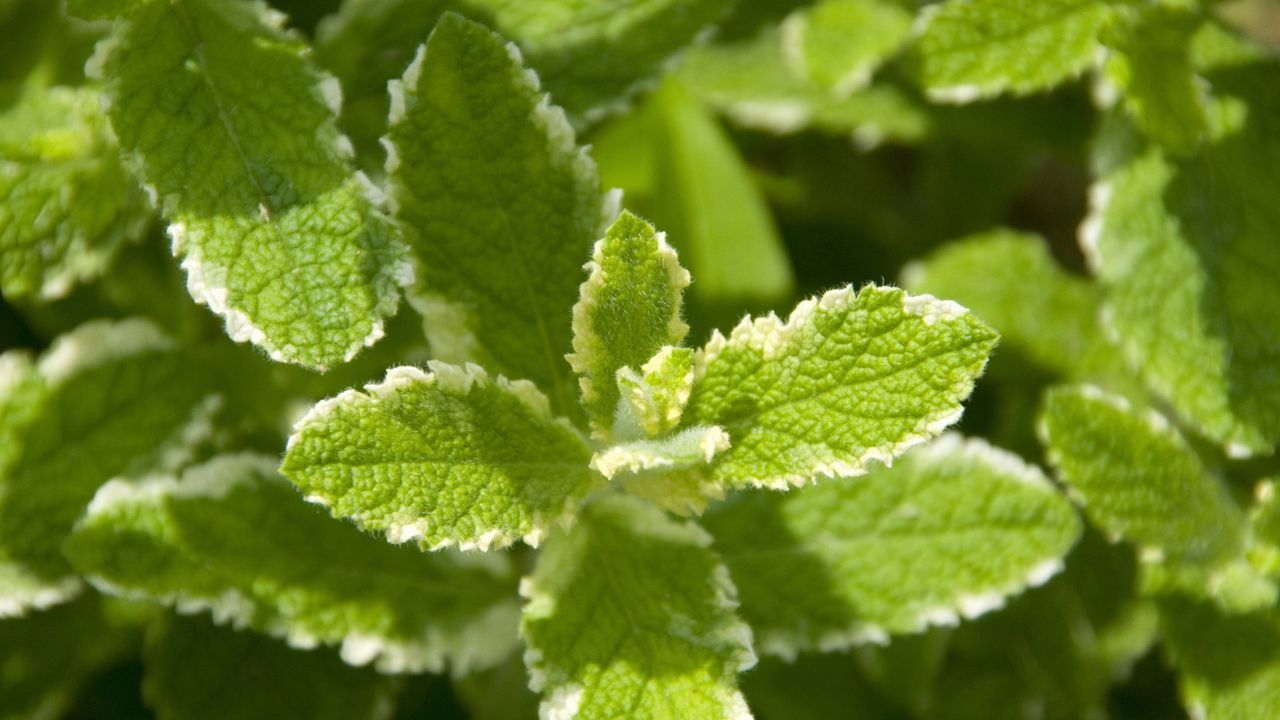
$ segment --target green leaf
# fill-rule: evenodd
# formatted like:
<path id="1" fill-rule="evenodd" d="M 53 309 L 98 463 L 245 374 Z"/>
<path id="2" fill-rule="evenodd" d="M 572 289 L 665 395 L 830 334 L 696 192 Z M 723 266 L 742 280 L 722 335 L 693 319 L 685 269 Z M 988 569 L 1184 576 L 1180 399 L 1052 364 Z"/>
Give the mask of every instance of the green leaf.
<path id="1" fill-rule="evenodd" d="M 1195 604 L 1185 600 L 1171 600 L 1161 606 L 1161 625 L 1168 653 L 1177 669 L 1184 702 L 1193 717 L 1221 720 L 1261 720 L 1273 716 L 1276 708 L 1280 706 L 1280 622 L 1275 611 L 1245 615 L 1225 615 L 1208 604 Z"/>
<path id="2" fill-rule="evenodd" d="M 612 431 L 613 437 L 620 440 L 632 440 L 644 438 L 655 438 L 667 434 L 678 427 L 694 384 L 695 350 L 665 346 L 644 364 L 638 372 L 626 366 L 617 370 L 615 377 L 618 399 Z"/>
<path id="3" fill-rule="evenodd" d="M 1138 412 L 1124 399 L 1090 386 L 1052 388 L 1046 396 L 1040 429 L 1050 459 L 1091 521 L 1114 538 L 1128 540 L 1138 545 L 1142 558 L 1157 573 L 1159 583 L 1189 584 L 1183 589 L 1220 600 L 1225 606 L 1249 605 L 1274 599 L 1276 589 L 1251 576 L 1240 559 L 1244 549 L 1244 517 L 1220 480 L 1210 475 L 1186 441 L 1155 411 Z"/>
<path id="4" fill-rule="evenodd" d="M 719 425 L 727 431 L 734 446 L 717 458 L 711 472 L 717 481 L 729 487 L 755 486 L 782 489 L 824 476 L 839 477 L 864 474 L 871 461 L 887 462 L 907 449 L 934 437 L 957 419 L 998 338 L 994 331 L 959 305 L 926 295 L 911 296 L 899 289 L 868 285 L 856 294 L 850 286 L 799 303 L 786 322 L 771 314 L 759 319 L 744 318 L 727 339 L 717 331 L 696 358 L 696 384 L 685 414 L 685 425 Z"/>
<path id="5" fill-rule="evenodd" d="M 761 652 L 791 657 L 804 650 L 838 650 L 861 642 L 886 642 L 890 634 L 918 632 L 933 625 L 953 625 L 1003 606 L 1007 597 L 1045 582 L 1063 568 L 1062 559 L 1079 537 L 1081 524 L 1073 508 L 1039 469 L 983 442 L 948 434 L 925 448 L 906 454 L 889 468 L 881 467 L 864 479 L 825 482 L 783 495 L 755 492 L 708 514 L 704 520 L 740 589 L 743 616 L 754 629 Z"/>
<path id="6" fill-rule="evenodd" d="M 573 352 L 566 357 L 579 376 L 582 403 L 597 434 L 605 437 L 612 428 L 620 396 L 615 376 L 621 369 L 641 367 L 665 346 L 680 344 L 689 330 L 681 314 L 683 290 L 690 285 L 690 273 L 680 266 L 676 253 L 666 242 L 664 234 L 656 232 L 653 226 L 625 210 L 608 230 L 604 239 L 597 242 L 587 269 L 590 275 L 580 288 L 580 297 L 573 309 Z"/>
<path id="7" fill-rule="evenodd" d="M 522 582 L 521 593 L 527 600 L 521 630 L 529 646 L 525 656 L 532 688 L 544 694 L 542 717 L 615 718 L 744 718 L 750 715 L 735 682 L 736 673 L 754 664 L 749 628 L 736 618 L 733 586 L 723 565 L 708 547 L 712 539 L 696 525 L 673 522 L 650 505 L 626 497 L 607 496 L 586 507 L 580 524 L 572 533 L 557 535 L 541 554 L 533 575 Z"/>
<path id="8" fill-rule="evenodd" d="M 966 102 L 1007 92 L 1020 95 L 1047 89 L 1079 75 L 1093 64 L 1098 45 L 1098 36 L 1114 16 L 1112 5 L 1102 0 L 1041 0 L 1029 3 L 1018 0 L 948 0 L 929 9 L 924 30 L 913 50 L 917 78 L 932 99 L 949 102 Z"/>
<path id="9" fill-rule="evenodd" d="M 697 97 L 742 126 L 782 134 L 795 132 L 811 127 L 827 132 L 850 135 L 858 146 L 870 149 L 882 141 L 920 141 L 929 130 L 930 120 L 921 103 L 896 85 L 878 83 L 844 98 L 839 97 L 805 77 L 798 77 L 788 69 L 779 32 L 773 28 L 767 28 L 754 37 L 734 42 L 691 48 L 675 75 Z"/>
<path id="10" fill-rule="evenodd" d="M 66 295 L 75 284 L 103 275 L 124 243 L 137 240 L 149 222 L 144 197 L 119 163 L 118 152 L 101 117 L 99 92 L 89 88 L 41 87 L 28 83 L 19 100 L 0 115 L 0 290 L 7 299 L 34 296 L 46 301 Z"/>
<path id="11" fill-rule="evenodd" d="M 794 284 L 791 267 L 779 234 L 759 189 L 754 185 L 745 162 L 727 134 L 704 108 L 677 84 L 669 81 L 655 97 L 660 142 L 655 166 L 657 186 L 664 190 L 655 199 L 655 220 L 668 229 L 672 241 L 697 281 L 689 290 L 692 299 L 715 319 L 717 309 L 736 318 L 743 308 L 766 308 L 790 298 Z"/>
<path id="12" fill-rule="evenodd" d="M 824 0 L 811 8 L 800 10 L 789 16 L 781 25 L 784 52 L 794 72 L 833 92 L 837 96 L 846 96 L 868 84 L 874 71 L 900 48 L 911 35 L 912 15 L 900 5 L 887 0 Z"/>
<path id="13" fill-rule="evenodd" d="M 720 499 L 724 498 L 724 489 L 710 477 L 707 467 L 716 455 L 730 448 L 730 438 L 721 427 L 692 427 L 660 440 L 642 440 L 616 445 L 596 453 L 591 460 L 591 467 L 609 479 L 619 476 L 625 489 L 633 494 L 650 500 L 664 509 L 683 514 L 700 514 L 706 507 L 708 498 Z"/>
<path id="14" fill-rule="evenodd" d="M 581 0 L 545 0 L 535 3 L 518 0 L 468 0 L 479 15 L 491 17 L 495 27 L 520 45 L 556 102 L 564 107 L 577 125 L 589 124 L 624 108 L 635 93 L 653 82 L 677 53 L 701 37 L 733 4 L 732 0 L 608 0 L 604 2 L 585 2 Z"/>
<path id="15" fill-rule="evenodd" d="M 305 505 L 275 472 L 272 458 L 229 454 L 175 476 L 153 476 L 137 481 L 118 479 L 102 487 L 67 542 L 66 553 L 78 569 L 103 591 L 153 599 L 188 614 L 208 610 L 217 622 L 246 626 L 283 638 L 296 647 L 340 644 L 343 659 L 358 666 L 371 662 L 384 672 L 442 671 L 447 661 L 457 673 L 496 663 L 515 647 L 515 609 L 508 597 L 512 580 L 503 557 L 487 562 L 469 562 L 450 554 L 424 554 L 415 549 L 390 546 Z"/>
<path id="16" fill-rule="evenodd" d="M 1190 44 L 1201 23 L 1200 16 L 1187 10 L 1154 5 L 1126 22 L 1119 23 L 1102 37 L 1111 50 L 1104 65 L 1106 75 L 1121 91 L 1124 105 L 1147 135 L 1175 153 L 1190 153 L 1197 148 L 1207 129 L 1206 101 L 1203 80 L 1196 75 L 1190 56 Z"/>
<path id="17" fill-rule="evenodd" d="M 351 137 L 362 165 L 380 170 L 385 165 L 379 140 L 386 132 L 390 105 L 387 82 L 400 77 L 444 12 L 458 4 L 452 0 L 345 0 L 337 10 L 320 21 L 315 30 L 315 49 L 317 61 L 341 81 L 344 99 L 340 120 L 341 126 Z"/>
<path id="18" fill-rule="evenodd" d="M 1106 291 L 1104 320 L 1129 361 L 1153 391 L 1170 403 L 1181 419 L 1222 446 L 1234 457 L 1269 453 L 1280 438 L 1280 376 L 1271 370 L 1280 364 L 1280 253 L 1275 252 L 1275 239 L 1280 233 L 1280 208 L 1271 192 L 1275 168 L 1280 166 L 1280 136 L 1274 122 L 1280 115 L 1280 94 L 1275 93 L 1276 62 L 1229 67 L 1207 75 L 1217 97 L 1210 109 L 1210 142 L 1195 156 L 1181 160 L 1169 157 L 1154 147 L 1140 148 L 1130 157 L 1122 158 L 1091 188 L 1092 213 L 1080 236 L 1087 257 Z"/>
<path id="19" fill-rule="evenodd" d="M 94 321 L 58 338 L 35 366 L 11 353 L 0 358 L 0 439 L 5 449 L 0 450 L 0 589 L 0 618 L 63 601 L 78 590 L 79 583 L 60 551 L 63 540 L 100 485 L 117 474 L 176 467 L 189 459 L 193 447 L 212 432 L 210 416 L 220 403 L 212 391 L 210 379 L 200 365 L 145 320 L 127 320 L 118 322 Z"/>
<path id="20" fill-rule="evenodd" d="M 1106 716 L 1116 696 L 1113 686 L 1138 673 L 1133 665 L 1150 652 L 1159 632 L 1156 609 L 1150 602 L 1134 598 L 1136 560 L 1128 547 L 1109 544 L 1095 533 L 1087 533 L 1067 559 L 1066 570 L 1045 585 L 1016 598 L 1005 609 L 960 626 L 950 634 L 944 666 L 936 679 L 929 717 L 939 720 L 1025 720 L 1032 713 L 1047 720 L 1076 720 Z M 1143 707 L 1136 717 L 1173 717 L 1161 707 Z"/>
<path id="21" fill-rule="evenodd" d="M 119 24 L 93 63 L 105 81 L 109 115 L 129 168 L 141 179 L 168 222 L 175 254 L 182 256 L 191 296 L 225 318 L 229 335 L 236 341 L 252 341 L 278 360 L 320 369 L 345 361 L 382 336 L 384 319 L 394 313 L 409 270 L 392 226 L 365 195 L 370 190 L 352 168 L 350 143 L 337 130 L 334 117 L 340 98 L 336 81 L 321 74 L 306 57 L 308 46 L 281 27 L 284 17 L 257 1 L 177 0 L 151 3 Z"/>
<path id="22" fill-rule="evenodd" d="M 599 477 L 586 466 L 592 454 L 584 439 L 566 421 L 552 417 L 547 399 L 528 381 L 491 380 L 478 366 L 458 367 L 431 361 L 429 374 L 410 367 L 392 369 L 382 384 L 367 385 L 364 393 L 352 389 L 319 404 L 295 426 L 281 471 L 313 502 L 325 505 L 335 516 L 350 518 L 367 531 L 382 531 L 395 544 L 416 539 L 422 547 L 433 549 L 454 545 L 467 549 L 503 548 L 519 539 L 536 546 L 553 525 L 569 523 L 579 502 L 599 485 Z"/>
<path id="23" fill-rule="evenodd" d="M 1002 346 L 1019 351 L 1034 363 L 1063 375 L 1086 375 L 1110 368 L 1112 351 L 1102 335 L 1098 321 L 1101 299 L 1099 289 L 1086 280 L 1067 274 L 1051 256 L 1047 243 L 1037 235 L 998 229 L 951 241 L 929 257 L 906 266 L 902 273 L 903 287 L 912 292 L 925 292 L 959 301 L 1001 332 Z"/>
<path id="24" fill-rule="evenodd" d="M 390 718 L 399 679 L 345 664 L 336 654 L 323 650 L 305 651 L 288 647 L 279 640 L 248 631 L 216 626 L 207 619 L 168 616 L 149 629 L 145 657 L 144 696 L 160 720 L 215 720 L 225 718 L 264 720 L 293 717 L 339 720 L 380 720 Z"/>
<path id="25" fill-rule="evenodd" d="M 617 197 L 601 195 L 594 162 L 578 145 L 562 111 L 541 92 L 535 75 L 521 64 L 519 52 L 492 32 L 457 15 L 446 14 L 392 92 L 394 109 L 387 144 L 391 204 L 404 226 L 418 267 L 418 281 L 410 295 L 422 315 L 435 358 L 451 362 L 475 361 L 513 378 L 528 379 L 547 389 L 558 413 L 577 412 L 575 382 L 564 356 L 571 351 L 570 311 L 578 297 L 582 262 L 617 211 Z"/>

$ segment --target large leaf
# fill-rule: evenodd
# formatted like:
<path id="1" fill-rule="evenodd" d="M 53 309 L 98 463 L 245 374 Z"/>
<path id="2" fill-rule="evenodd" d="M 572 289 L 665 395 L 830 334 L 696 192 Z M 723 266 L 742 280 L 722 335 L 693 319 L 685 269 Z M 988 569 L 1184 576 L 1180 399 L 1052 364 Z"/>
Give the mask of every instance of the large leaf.
<path id="1" fill-rule="evenodd" d="M 150 628 L 145 656 L 144 695 L 160 720 L 218 720 L 224 718 L 264 720 L 293 717 L 339 720 L 386 720 L 390 718 L 399 679 L 378 673 L 370 668 L 353 668 L 329 650 L 303 650 L 291 648 L 277 639 L 246 630 L 215 626 L 206 617 L 188 618 L 168 616 Z"/>
<path id="2" fill-rule="evenodd" d="M 258 456 L 222 455 L 177 477 L 152 476 L 139 480 L 116 479 L 101 488 L 65 546 L 68 557 L 101 590 L 160 601 L 188 614 L 209 610 L 216 621 L 249 627 L 287 639 L 293 646 L 340 645 L 343 659 L 357 666 L 371 662 L 386 672 L 441 671 L 447 662 L 458 672 L 494 664 L 514 648 L 516 619 L 510 596 L 512 577 L 503 557 L 488 562 L 466 562 L 450 554 L 424 554 L 413 548 L 391 546 L 306 505 L 274 471 L 274 460 Z"/>
<path id="3" fill-rule="evenodd" d="M 752 493 L 709 513 L 704 520 L 741 591 L 742 613 L 757 634 L 761 651 L 791 657 L 800 651 L 842 649 L 859 642 L 884 642 L 890 634 L 917 632 L 933 625 L 951 625 L 1003 606 L 1008 596 L 1045 582 L 1063 567 L 1062 559 L 1079 536 L 1081 524 L 1073 508 L 1039 469 L 983 442 L 949 434 L 928 446 L 907 454 L 888 468 L 881 467 L 862 479 L 824 482 L 786 494 Z"/>
<path id="4" fill-rule="evenodd" d="M 955 102 L 965 102 L 1006 92 L 1021 94 L 1044 90 L 1082 73 L 1093 63 L 1098 47 L 1098 36 L 1113 16 L 1113 8 L 1107 0 L 1040 0 L 1031 3 L 1020 0 L 948 0 L 929 9 L 924 31 L 913 50 L 919 81 L 933 99 Z"/>
<path id="5" fill-rule="evenodd" d="M 398 307 L 398 285 L 408 280 L 409 270 L 393 228 L 366 197 L 367 187 L 353 171 L 350 143 L 336 130 L 335 115 L 340 98 L 336 81 L 319 73 L 307 58 L 307 45 L 281 28 L 283 17 L 255 0 L 180 0 L 150 3 L 121 21 L 93 64 L 105 82 L 108 113 L 130 169 L 138 176 L 167 220 L 175 254 L 182 256 L 192 297 L 226 318 L 228 334 L 237 341 L 252 341 L 275 359 L 321 369 L 347 360 L 382 336 L 384 319 Z"/>
<path id="6" fill-rule="evenodd" d="M 727 431 L 733 446 L 718 457 L 711 470 L 715 479 L 726 486 L 761 486 L 780 489 L 803 484 L 819 476 L 838 477 L 864 474 L 872 461 L 887 462 L 910 447 L 930 439 L 959 419 L 962 407 L 995 344 L 997 333 L 962 307 L 927 295 L 911 296 L 897 288 L 867 286 L 857 293 L 849 286 L 800 303 L 785 322 L 773 315 L 745 320 L 726 338 L 717 331 L 696 358 L 696 384 L 683 419 L 686 425 L 718 425 Z"/>
<path id="7" fill-rule="evenodd" d="M 1254 575 L 1243 561 L 1246 520 L 1220 480 L 1210 474 L 1180 434 L 1158 412 L 1135 410 L 1128 401 L 1090 386 L 1054 388 L 1047 394 L 1040 428 L 1049 457 L 1091 521 L 1112 536 L 1136 543 L 1145 562 L 1154 567 L 1163 564 L 1175 575 L 1167 579 L 1179 584 L 1179 576 L 1191 584 L 1188 590 L 1220 599 L 1225 605 L 1249 605 L 1274 599 L 1276 589 Z"/>
<path id="8" fill-rule="evenodd" d="M 503 548 L 518 539 L 536 545 L 554 524 L 569 522 L 578 503 L 597 486 L 599 477 L 587 467 L 591 454 L 586 442 L 566 421 L 552 417 L 547 400 L 529 381 L 492 380 L 478 366 L 457 367 L 432 361 L 429 374 L 409 367 L 392 369 L 383 383 L 347 392 L 319 404 L 297 424 L 281 469 L 311 501 L 326 505 L 335 516 L 351 518 L 362 528 L 385 532 L 388 539 L 398 543 L 416 539 L 425 549 L 457 545 L 465 549 Z"/>
<path id="9" fill-rule="evenodd" d="M 1092 190 L 1093 213 L 1082 233 L 1082 244 L 1107 293 L 1104 318 L 1131 363 L 1152 390 L 1168 401 L 1182 418 L 1237 457 L 1270 452 L 1280 437 L 1280 376 L 1271 370 L 1280 364 L 1280 255 L 1275 250 L 1275 239 L 1280 233 L 1280 205 L 1274 201 L 1274 170 L 1280 163 L 1280 96 L 1275 82 L 1280 65 L 1267 63 L 1220 68 L 1207 76 L 1219 99 L 1210 106 L 1209 143 L 1196 155 L 1179 160 L 1154 147 L 1141 146 L 1127 157 L 1115 158 Z M 1103 150 L 1117 144 L 1104 134 Z"/>
<path id="10" fill-rule="evenodd" d="M 144 197 L 122 168 L 117 149 L 100 116 L 98 91 L 86 88 L 28 86 L 18 101 L 0 116 L 0 292 L 9 299 L 33 295 L 47 300 L 64 295 L 77 283 L 103 274 L 123 243 L 139 238 L 148 220 Z"/>
<path id="11" fill-rule="evenodd" d="M 420 272 L 411 296 L 424 317 L 435 357 L 452 362 L 474 361 L 514 378 L 532 380 L 549 393 L 559 413 L 577 412 L 575 381 L 564 355 L 571 350 L 570 317 L 581 279 L 580 268 L 614 214 L 616 199 L 601 195 L 594 163 L 578 145 L 561 109 L 549 104 L 534 75 L 522 65 L 519 52 L 492 32 L 457 15 L 446 14 L 399 83 L 393 85 L 392 125 L 387 139 L 391 202 L 404 226 Z"/>
<path id="12" fill-rule="evenodd" d="M 597 242 L 588 267 L 589 276 L 580 289 L 580 297 L 573 311 L 573 353 L 566 358 L 580 375 L 582 401 L 594 429 L 603 436 L 613 427 L 615 412 L 621 396 L 615 376 L 623 368 L 638 370 L 665 346 L 680 344 L 688 330 L 681 313 L 683 291 L 691 281 L 689 273 L 680 264 L 675 252 L 666 242 L 664 234 L 656 232 L 652 225 L 625 211 L 609 229 L 604 239 Z"/>
<path id="13" fill-rule="evenodd" d="M 100 485 L 117 474 L 173 467 L 187 460 L 192 446 L 211 433 L 210 414 L 218 404 L 208 372 L 146 321 L 130 320 L 117 322 L 94 321 L 60 337 L 35 365 L 13 352 L 0 358 L 0 503 L 0 617 L 59 602 L 80 586 L 60 551 L 63 540 Z"/>
<path id="14" fill-rule="evenodd" d="M 696 525 L 675 523 L 651 506 L 627 497 L 609 496 L 590 504 L 575 532 L 556 536 L 539 557 L 536 572 L 522 583 L 521 593 L 527 600 L 522 627 L 532 688 L 543 693 L 542 718 L 643 718 L 659 720 L 682 718 L 744 718 L 750 715 L 734 681 L 737 672 L 754 664 L 749 629 L 735 615 L 734 589 L 725 568 L 708 548 L 711 538 Z"/>

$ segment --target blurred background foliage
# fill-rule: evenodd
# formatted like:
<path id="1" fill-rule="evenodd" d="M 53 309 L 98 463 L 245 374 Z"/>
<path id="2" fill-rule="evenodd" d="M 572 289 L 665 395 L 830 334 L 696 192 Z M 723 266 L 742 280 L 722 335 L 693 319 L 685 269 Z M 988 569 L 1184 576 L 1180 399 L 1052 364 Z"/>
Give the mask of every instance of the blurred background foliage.
<path id="1" fill-rule="evenodd" d="M 799 299 L 839 284 L 900 283 L 905 268 L 956 238 L 997 227 L 1030 232 L 1062 271 L 1081 280 L 1086 274 L 1076 235 L 1087 208 L 1091 144 L 1101 119 L 1092 101 L 1089 75 L 1050 92 L 957 105 L 932 104 L 914 85 L 900 58 L 890 58 L 863 88 L 840 97 L 789 70 L 778 45 L 779 24 L 804 3 L 793 0 L 743 0 L 707 44 L 688 51 L 658 85 L 639 95 L 630 110 L 581 127 L 581 141 L 591 143 L 605 185 L 625 190 L 625 205 L 666 230 L 695 280 L 688 297 L 693 344 L 749 313 L 787 310 Z M 802 656 L 793 663 L 768 658 L 742 679 L 751 704 L 761 719 L 942 717 L 947 718 L 1183 718 L 1173 676 L 1153 644 L 1153 608 L 1114 602 L 1134 580 L 1133 552 L 1092 535 L 1073 552 L 1065 574 L 976 622 L 846 654 Z M 0 297 L 0 349 L 44 349 L 56 335 L 95 317 L 149 316 L 174 336 L 205 350 L 238 422 L 226 444 L 278 453 L 290 419 L 278 412 L 382 376 L 386 367 L 428 358 L 420 320 L 406 303 L 378 346 L 323 376 L 268 362 L 257 350 L 227 341 L 220 320 L 191 302 L 158 220 L 142 242 L 123 249 L 107 275 L 50 304 Z M 64 687 L 65 718 L 146 718 L 138 637 L 128 632 L 148 611 L 91 596 L 45 615 L 38 624 L 0 622 L 0 693 L 14 703 L 0 709 L 0 717 L 32 717 L 42 698 L 10 694 L 56 680 Z M 383 162 L 376 141 L 385 119 L 385 81 L 398 75 L 446 3 L 430 2 L 366 55 L 353 55 L 332 18 L 340 0 L 271 0 L 317 47 L 317 58 L 345 82 L 347 102 L 343 120 L 373 175 Z M 25 82 L 76 84 L 103 28 L 64 19 L 52 0 L 0 0 L 0 109 L 13 102 Z M 1061 374 L 1031 350 L 1003 345 L 965 413 L 961 429 L 1040 462 L 1042 452 L 1032 430 L 1040 390 Z M 501 667 L 457 682 L 431 675 L 408 678 L 396 718 L 533 718 L 537 708 L 518 657 Z M 1236 0 L 1216 5 L 1215 14 L 1261 43 L 1280 49 L 1280 1 Z M 1198 447 L 1240 478 L 1274 472 L 1274 460 L 1232 465 L 1213 448 Z M 70 666 L 20 652 L 32 635 L 78 661 Z"/>

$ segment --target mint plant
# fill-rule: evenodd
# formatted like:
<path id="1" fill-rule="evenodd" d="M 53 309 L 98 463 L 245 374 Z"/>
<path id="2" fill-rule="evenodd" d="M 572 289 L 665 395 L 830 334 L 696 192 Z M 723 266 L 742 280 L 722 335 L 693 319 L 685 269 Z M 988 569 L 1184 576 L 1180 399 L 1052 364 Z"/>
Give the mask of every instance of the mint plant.
<path id="1" fill-rule="evenodd" d="M 496 0 L 0 0 L 0 564 L 0 717 L 281 718 L 1271 718 L 1280 702 L 1280 464 L 1280 258 L 1275 197 L 1280 67 L 1259 23 L 1220 3 L 1137 1 L 647 0 L 500 2 Z"/>

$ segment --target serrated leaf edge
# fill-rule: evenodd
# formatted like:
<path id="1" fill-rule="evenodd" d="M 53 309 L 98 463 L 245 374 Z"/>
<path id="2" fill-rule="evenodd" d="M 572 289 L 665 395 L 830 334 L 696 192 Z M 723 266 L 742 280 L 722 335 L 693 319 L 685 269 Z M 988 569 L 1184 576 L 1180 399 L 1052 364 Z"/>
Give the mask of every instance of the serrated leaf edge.
<path id="1" fill-rule="evenodd" d="M 925 325 L 930 326 L 938 322 L 952 322 L 972 315 L 966 308 L 952 301 L 939 299 L 929 294 L 912 295 L 897 287 L 868 284 L 855 292 L 851 285 L 828 291 L 819 297 L 806 299 L 795 307 L 784 323 L 774 312 L 759 318 L 744 317 L 727 338 L 718 330 L 714 330 L 710 339 L 695 355 L 695 378 L 700 381 L 705 376 L 707 368 L 728 346 L 742 346 L 759 349 L 766 363 L 775 358 L 786 342 L 818 311 L 850 306 L 865 291 L 901 293 L 903 312 L 922 318 Z M 859 476 L 867 473 L 871 463 L 876 461 L 888 465 L 906 450 L 929 441 L 960 419 L 965 408 L 959 400 L 955 411 L 938 413 L 922 420 L 915 433 L 888 447 L 869 448 L 852 461 L 837 460 L 820 462 L 805 473 L 790 473 L 752 479 L 747 482 L 749 486 L 780 490 L 803 486 L 824 477 L 834 479 Z"/>
<path id="2" fill-rule="evenodd" d="M 600 396 L 594 382 L 615 382 L 615 377 L 591 378 L 588 360 L 592 350 L 586 343 L 587 336 L 594 336 L 591 319 L 599 305 L 599 296 L 606 282 L 603 270 L 605 237 L 594 243 L 591 260 L 582 266 L 588 273 L 588 279 L 579 286 L 579 298 L 572 310 L 573 352 L 564 355 L 573 370 L 578 373 L 582 405 L 593 403 Z M 688 333 L 689 327 L 681 317 L 680 308 L 684 290 L 690 286 L 692 279 L 689 271 L 680 265 L 677 252 L 667 241 L 665 232 L 655 230 L 654 235 L 660 260 L 673 290 L 673 312 L 667 323 L 667 343 L 677 345 Z M 602 435 L 608 431 L 592 420 L 593 432 Z M 646 362 L 644 367 L 646 374 L 658 355 Z M 670 354 L 669 347 L 664 347 L 659 355 L 664 351 Z"/>
<path id="3" fill-rule="evenodd" d="M 754 667 L 758 659 L 754 650 L 752 629 L 736 615 L 738 606 L 737 591 L 726 565 L 717 559 L 711 580 L 714 590 L 714 604 L 717 610 L 727 611 L 728 616 L 712 636 L 696 638 L 696 643 L 705 646 L 718 639 L 737 648 L 737 652 L 726 660 L 722 669 L 723 677 L 731 679 L 738 673 Z M 571 720 L 577 715 L 584 688 L 572 682 L 552 682 L 557 671 L 544 662 L 543 653 L 527 641 L 523 658 L 532 691 L 542 693 L 550 685 L 554 685 L 551 693 L 541 702 L 540 720 Z M 636 505 L 655 519 L 638 531 L 657 537 L 710 549 L 713 543 L 713 537 L 693 521 L 680 522 L 670 519 L 653 505 L 642 503 Z M 524 621 L 550 618 L 556 610 L 556 601 L 551 592 L 541 587 L 531 574 L 522 578 L 519 587 L 519 596 L 525 600 L 520 631 L 523 638 Z M 740 690 L 735 689 L 723 699 L 726 720 L 752 720 L 752 715 Z"/>
<path id="4" fill-rule="evenodd" d="M 460 397 L 467 395 L 475 385 L 493 385 L 512 395 L 537 417 L 558 425 L 572 433 L 576 437 L 581 437 L 577 429 L 565 418 L 556 416 L 551 412 L 549 399 L 532 382 L 525 380 L 510 380 L 500 375 L 491 379 L 486 369 L 474 364 L 456 365 L 432 360 L 427 362 L 429 373 L 415 366 L 403 366 L 390 369 L 382 382 L 366 384 L 362 391 L 353 388 L 318 403 L 296 422 L 286 445 L 286 452 L 293 448 L 303 434 L 313 427 L 323 427 L 338 409 L 347 405 L 374 403 L 381 399 L 392 397 L 399 388 L 418 384 L 437 387 L 444 392 Z M 580 500 L 570 497 L 558 513 L 548 514 L 535 513 L 529 530 L 518 536 L 495 528 L 468 539 L 447 538 L 425 548 L 433 551 L 453 547 L 463 551 L 486 551 L 504 549 L 518 540 L 536 548 L 554 527 L 566 528 L 572 523 Z M 430 526 L 424 517 L 400 523 L 389 523 L 383 534 L 390 543 L 399 544 L 425 538 Z M 313 492 L 303 498 L 308 502 L 331 509 L 334 500 L 325 494 Z M 349 518 L 362 526 L 360 515 L 356 514 Z"/>
<path id="5" fill-rule="evenodd" d="M 428 627 L 421 637 L 413 641 L 356 631 L 322 644 L 338 645 L 341 659 L 352 666 L 372 665 L 383 673 L 442 672 L 448 664 L 459 678 L 473 668 L 488 666 L 500 659 L 489 649 L 508 645 L 504 640 L 518 621 L 519 607 L 512 601 L 495 604 L 476 620 L 467 624 L 465 642 L 435 627 Z M 172 475 L 153 475 L 137 480 L 115 478 L 100 488 L 88 507 L 85 518 L 133 503 L 154 504 L 166 498 L 191 498 L 220 499 L 249 480 L 247 473 L 226 470 L 240 465 L 268 479 L 278 477 L 274 458 L 250 454 L 220 456 L 178 478 Z M 255 600 L 237 590 L 228 590 L 214 597 L 192 595 L 182 592 L 155 594 L 120 586 L 103 577 L 91 574 L 85 578 L 101 592 L 134 600 L 153 601 L 174 608 L 179 614 L 192 615 L 208 612 L 216 624 L 237 628 L 258 627 Z M 315 634 L 297 626 L 281 613 L 262 629 L 269 635 L 285 640 L 291 647 L 307 651 L 323 643 Z"/>
<path id="6" fill-rule="evenodd" d="M 216 276 L 226 274 L 223 269 L 210 272 L 197 245 L 189 242 L 188 230 L 184 222 L 172 222 L 166 228 L 173 257 L 181 257 L 180 266 L 187 275 L 187 289 L 193 300 L 224 319 L 226 335 L 238 343 L 251 343 L 265 350 L 272 360 L 285 363 L 296 362 L 296 348 L 276 345 L 246 312 L 229 305 L 229 289 Z M 314 81 L 310 89 L 313 96 L 332 112 L 328 123 L 334 126 L 334 153 L 348 162 L 355 158 L 354 147 L 349 137 L 336 128 L 336 120 L 343 104 L 340 80 L 311 62 L 309 43 L 297 32 L 287 27 L 288 16 L 258 0 L 247 0 L 264 27 L 292 39 L 298 44 L 297 57 L 303 61 Z M 396 313 L 400 297 L 399 288 L 410 286 L 414 280 L 414 268 L 408 257 L 407 247 L 392 233 L 385 238 L 399 261 L 384 267 L 372 283 L 377 297 L 369 334 L 344 350 L 343 362 L 349 362 L 362 350 L 375 344 L 385 335 L 385 320 Z M 162 198 L 154 185 L 144 180 L 142 170 L 146 165 L 141 153 L 120 148 L 121 158 L 155 209 L 162 211 L 169 198 Z M 112 32 L 99 41 L 85 66 L 86 78 L 105 83 L 105 64 L 120 41 L 120 33 Z M 382 212 L 386 197 L 363 172 L 353 170 L 351 179 L 361 191 L 360 195 L 369 203 L 368 212 L 390 228 L 393 224 Z M 104 91 L 100 107 L 110 129 L 111 100 Z M 316 365 L 315 370 L 324 371 L 326 367 Z"/>
<path id="7" fill-rule="evenodd" d="M 951 602 L 924 609 L 918 614 L 914 625 L 905 631 L 891 630 L 873 623 L 856 622 L 848 628 L 825 633 L 816 640 L 816 649 L 821 652 L 843 652 L 860 645 L 888 645 L 892 635 L 920 633 L 936 627 L 952 627 L 1001 609 L 1013 598 L 1030 589 L 1042 586 L 1065 569 L 1063 556 L 1052 556 L 1035 563 L 1023 576 L 995 589 L 974 593 L 961 593 Z M 919 459 L 943 459 L 960 454 L 982 463 L 1000 475 L 1055 495 L 1059 492 L 1054 484 L 1040 468 L 1027 462 L 1015 454 L 992 445 L 980 438 L 967 438 L 956 432 L 947 432 L 930 444 L 916 451 L 915 457 Z M 758 646 L 762 654 L 773 655 L 791 661 L 809 647 L 781 631 L 758 633 Z"/>

